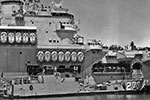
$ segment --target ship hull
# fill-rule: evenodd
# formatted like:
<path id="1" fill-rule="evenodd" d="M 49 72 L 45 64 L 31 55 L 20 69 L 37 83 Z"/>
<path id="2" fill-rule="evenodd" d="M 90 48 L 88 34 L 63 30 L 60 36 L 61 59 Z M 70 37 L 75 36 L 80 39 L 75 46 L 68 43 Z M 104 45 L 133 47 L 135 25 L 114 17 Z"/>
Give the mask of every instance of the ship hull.
<path id="1" fill-rule="evenodd" d="M 71 92 L 65 93 L 63 93 L 57 94 L 58 93 L 54 94 L 46 94 L 42 95 L 41 93 L 41 95 L 37 95 L 23 96 L 10 96 L 4 95 L 3 98 L 11 98 L 15 99 L 26 98 L 40 98 L 55 97 L 62 97 L 77 96 L 84 96 L 89 95 L 87 96 L 91 95 L 95 95 L 110 94 L 114 95 L 129 94 L 142 94 L 147 92 L 141 91 L 107 91 L 103 90 L 105 91 L 94 91 L 90 92 L 92 91 L 86 91 L 78 93 L 80 92 L 69 93 Z"/>
<path id="2" fill-rule="evenodd" d="M 18 83 L 14 83 L 14 85 L 11 85 L 7 87 L 6 92 L 4 92 L 4 95 L 1 95 L 5 98 L 27 98 L 44 97 L 48 97 L 73 96 L 92 95 L 99 94 L 97 95 L 104 94 L 132 94 L 143 93 L 146 91 L 143 91 L 145 84 L 145 80 L 136 80 L 137 83 L 139 83 L 134 86 L 136 87 L 132 87 L 132 85 L 128 83 L 135 83 L 135 81 L 133 80 L 115 80 L 107 84 L 88 84 L 90 85 L 82 84 L 81 86 L 81 83 L 77 81 L 76 82 L 74 78 L 63 79 L 61 78 L 57 78 L 54 76 L 40 76 L 38 80 L 39 81 L 31 81 L 30 84 L 26 83 L 21 83 L 23 84 Z M 22 82 L 24 82 L 25 76 L 24 78 L 20 80 L 23 80 Z M 40 79 L 44 79 L 43 81 Z M 15 78 L 14 80 L 16 80 Z"/>

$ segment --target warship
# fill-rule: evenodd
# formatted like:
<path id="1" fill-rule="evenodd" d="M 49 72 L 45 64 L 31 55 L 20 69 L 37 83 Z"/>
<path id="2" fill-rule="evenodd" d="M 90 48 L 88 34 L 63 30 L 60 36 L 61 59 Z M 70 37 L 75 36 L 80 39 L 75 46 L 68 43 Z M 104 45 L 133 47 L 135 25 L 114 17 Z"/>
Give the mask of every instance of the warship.
<path id="1" fill-rule="evenodd" d="M 148 83 L 147 81 L 148 77 L 143 74 L 144 69 L 143 64 L 142 60 L 143 58 L 143 53 L 137 52 L 132 56 L 127 54 L 133 51 L 119 51 L 105 50 L 101 42 L 96 40 L 89 40 L 86 45 L 84 42 L 84 37 L 79 35 L 79 30 L 80 30 L 73 14 L 70 13 L 68 9 L 64 8 L 61 0 L 54 0 L 50 6 L 45 6 L 41 0 L 1 0 L 0 3 L 0 60 L 1 82 L 1 91 L 3 97 L 32 97 L 41 96 L 64 95 L 86 94 L 97 93 L 106 93 L 127 92 L 132 93 L 141 92 Z"/>

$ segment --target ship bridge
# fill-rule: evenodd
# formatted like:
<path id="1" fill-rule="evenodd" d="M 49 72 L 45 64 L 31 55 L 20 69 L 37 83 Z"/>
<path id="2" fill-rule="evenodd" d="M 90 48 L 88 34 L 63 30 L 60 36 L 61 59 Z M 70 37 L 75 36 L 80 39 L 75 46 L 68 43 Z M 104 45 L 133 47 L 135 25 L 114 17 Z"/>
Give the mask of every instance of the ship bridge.
<path id="1" fill-rule="evenodd" d="M 56 1 L 52 3 L 52 7 L 51 12 L 52 16 L 59 17 L 67 17 L 71 19 L 74 19 L 74 15 L 70 14 L 68 9 L 64 8 L 63 9 L 62 3 L 60 0 L 59 2 L 55 0 Z"/>

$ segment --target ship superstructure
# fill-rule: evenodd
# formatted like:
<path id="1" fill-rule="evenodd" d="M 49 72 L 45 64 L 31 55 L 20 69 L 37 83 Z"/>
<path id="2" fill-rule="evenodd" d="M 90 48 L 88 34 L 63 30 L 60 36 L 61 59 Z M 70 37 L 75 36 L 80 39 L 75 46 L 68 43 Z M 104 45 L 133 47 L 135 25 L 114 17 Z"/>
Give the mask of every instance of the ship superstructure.
<path id="1" fill-rule="evenodd" d="M 1 0 L 1 11 L 0 13 L 1 17 L 0 23 L 1 21 L 0 32 L 1 30 L 0 48 L 1 52 L 0 59 L 1 59 L 0 70 L 5 73 L 8 72 L 27 72 L 31 75 L 39 72 L 34 72 L 36 69 L 43 68 L 47 71 L 47 70 L 52 72 L 57 71 L 65 76 L 69 77 L 73 76 L 78 77 L 85 77 L 91 68 L 92 64 L 99 59 L 103 59 L 101 58 L 106 54 L 102 49 L 101 44 L 94 44 L 84 45 L 84 38 L 78 34 L 80 29 L 79 29 L 78 25 L 75 21 L 74 15 L 70 13 L 68 9 L 64 8 L 61 1 L 54 0 L 53 3 L 48 6 L 43 5 L 40 0 Z"/>
<path id="2" fill-rule="evenodd" d="M 94 39 L 89 39 L 87 44 L 84 44 L 84 37 L 79 35 L 79 30 L 80 30 L 73 14 L 70 13 L 68 9 L 64 8 L 61 0 L 54 0 L 50 6 L 46 6 L 39 0 L 1 0 L 0 13 L 0 67 L 2 82 L 4 75 L 6 80 L 7 85 L 3 84 L 1 88 L 4 87 L 8 88 L 4 90 L 4 95 L 11 96 L 19 96 L 23 97 L 34 96 L 43 96 L 47 95 L 81 93 L 102 92 L 131 91 L 135 92 L 144 88 L 145 84 L 144 76 L 142 72 L 143 66 L 141 61 L 143 55 L 136 52 L 134 56 L 125 53 L 129 53 L 131 52 L 121 51 L 121 52 L 110 50 L 104 50 L 101 42 Z M 14 77 L 13 75 L 22 72 L 26 72 L 25 76 Z M 6 73 L 14 73 L 10 76 L 6 77 Z M 136 89 L 132 86 L 129 85 L 133 83 L 137 87 Z"/>

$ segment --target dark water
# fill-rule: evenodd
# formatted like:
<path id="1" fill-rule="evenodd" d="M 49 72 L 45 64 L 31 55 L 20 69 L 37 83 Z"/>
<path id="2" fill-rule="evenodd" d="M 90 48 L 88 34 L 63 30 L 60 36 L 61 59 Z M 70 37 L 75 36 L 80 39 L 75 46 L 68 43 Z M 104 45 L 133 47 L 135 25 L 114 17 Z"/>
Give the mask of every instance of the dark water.
<path id="1" fill-rule="evenodd" d="M 0 98 L 0 100 L 150 100 L 150 94 L 141 94 L 137 95 L 101 95 L 87 96 L 81 96 L 67 97 L 52 97 L 54 98 L 50 97 L 52 98 L 39 98 L 25 99 L 6 99 Z"/>

